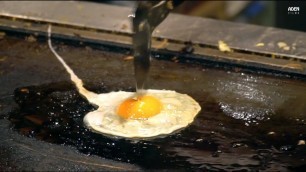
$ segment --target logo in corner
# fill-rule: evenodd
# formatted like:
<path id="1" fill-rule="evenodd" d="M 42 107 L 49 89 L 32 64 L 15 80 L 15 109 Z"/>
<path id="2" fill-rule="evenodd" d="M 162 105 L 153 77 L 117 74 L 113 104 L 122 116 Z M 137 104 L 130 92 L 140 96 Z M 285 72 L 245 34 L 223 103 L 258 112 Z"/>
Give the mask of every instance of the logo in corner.
<path id="1" fill-rule="evenodd" d="M 288 7 L 288 14 L 293 15 L 299 14 L 300 8 L 298 7 Z"/>

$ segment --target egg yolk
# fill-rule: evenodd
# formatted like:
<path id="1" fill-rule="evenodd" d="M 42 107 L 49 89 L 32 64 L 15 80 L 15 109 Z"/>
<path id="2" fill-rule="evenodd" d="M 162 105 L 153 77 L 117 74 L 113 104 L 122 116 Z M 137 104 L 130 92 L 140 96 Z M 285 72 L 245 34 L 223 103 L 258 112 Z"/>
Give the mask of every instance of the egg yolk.
<path id="1" fill-rule="evenodd" d="M 159 114 L 162 109 L 162 105 L 160 101 L 156 98 L 152 96 L 145 95 L 143 96 L 136 97 L 134 98 L 130 98 L 126 100 L 122 103 L 119 106 L 117 110 L 117 114 L 123 118 L 126 119 L 146 119 L 155 115 Z"/>

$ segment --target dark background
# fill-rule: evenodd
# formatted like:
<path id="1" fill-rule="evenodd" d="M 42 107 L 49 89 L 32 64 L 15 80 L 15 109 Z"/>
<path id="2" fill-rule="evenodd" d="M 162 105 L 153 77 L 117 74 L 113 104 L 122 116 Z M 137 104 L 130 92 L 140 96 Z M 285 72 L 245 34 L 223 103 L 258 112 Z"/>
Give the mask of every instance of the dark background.
<path id="1" fill-rule="evenodd" d="M 223 20 L 253 24 L 265 26 L 269 26 L 293 30 L 306 31 L 306 1 L 296 0 L 286 1 L 268 0 L 264 1 L 260 0 L 251 0 L 247 3 L 243 3 L 246 1 L 240 1 L 236 0 L 232 1 L 208 0 L 193 0 L 185 1 L 172 12 L 188 15 L 198 16 Z M 129 6 L 135 6 L 134 2 L 125 0 L 126 1 L 105 1 L 93 0 L 94 2 L 103 3 L 107 3 L 116 5 Z M 299 7 L 300 9 L 299 14 L 288 14 L 288 7 Z M 227 13 L 228 8 L 234 8 L 236 12 L 232 14 Z"/>
<path id="2" fill-rule="evenodd" d="M 289 29 L 295 30 L 306 31 L 306 1 L 280 1 L 276 2 L 276 27 L 284 28 Z M 298 15 L 288 14 L 288 7 L 292 7 L 291 6 L 295 7 L 299 7 L 299 13 Z"/>

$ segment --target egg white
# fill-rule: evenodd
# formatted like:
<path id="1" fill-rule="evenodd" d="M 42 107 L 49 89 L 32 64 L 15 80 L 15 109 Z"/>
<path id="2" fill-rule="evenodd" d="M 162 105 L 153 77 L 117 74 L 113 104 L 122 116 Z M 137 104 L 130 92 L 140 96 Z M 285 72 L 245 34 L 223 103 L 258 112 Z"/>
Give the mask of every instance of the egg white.
<path id="1" fill-rule="evenodd" d="M 189 96 L 185 94 L 181 94 L 174 91 L 164 90 L 147 90 L 146 94 L 155 97 L 162 102 L 163 107 L 160 113 L 152 117 L 145 119 L 124 119 L 116 114 L 117 108 L 123 101 L 135 95 L 135 93 L 122 91 L 116 92 L 112 92 L 104 94 L 100 94 L 91 101 L 100 103 L 96 103 L 99 107 L 96 111 L 90 112 L 84 117 L 84 122 L 86 126 L 94 131 L 99 133 L 131 138 L 136 137 L 151 137 L 170 133 L 181 128 L 185 127 L 193 121 L 195 117 L 201 109 L 198 103 Z"/>

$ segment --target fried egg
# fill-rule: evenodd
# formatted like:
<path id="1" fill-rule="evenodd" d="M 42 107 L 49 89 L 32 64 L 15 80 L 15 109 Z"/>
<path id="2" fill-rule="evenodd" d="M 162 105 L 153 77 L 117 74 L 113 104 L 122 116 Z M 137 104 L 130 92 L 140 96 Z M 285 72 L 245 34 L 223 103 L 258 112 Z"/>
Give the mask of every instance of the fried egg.
<path id="1" fill-rule="evenodd" d="M 192 98 L 186 94 L 183 94 L 168 90 L 146 90 L 140 93 L 122 91 L 99 94 L 90 91 L 84 88 L 82 80 L 77 77 L 73 71 L 57 53 L 52 46 L 50 36 L 51 38 L 51 26 L 48 27 L 48 43 L 49 47 L 53 53 L 62 64 L 70 75 L 71 80 L 76 86 L 80 94 L 84 96 L 90 103 L 98 106 L 97 110 L 87 113 L 83 120 L 85 125 L 93 131 L 98 133 L 129 138 L 137 138 L 150 137 L 172 133 L 177 130 L 185 127 L 193 121 L 195 117 L 201 109 L 198 103 Z"/>
<path id="2" fill-rule="evenodd" d="M 145 95 L 137 95 L 137 93 L 120 91 L 118 92 L 112 92 L 104 94 L 99 94 L 93 102 L 99 102 L 97 110 L 89 113 L 85 116 L 84 121 L 86 126 L 96 132 L 101 133 L 124 137 L 152 137 L 154 136 L 168 134 L 181 128 L 185 127 L 192 122 L 197 114 L 200 110 L 199 104 L 189 96 L 185 94 L 181 94 L 174 91 L 166 90 L 146 90 Z"/>

